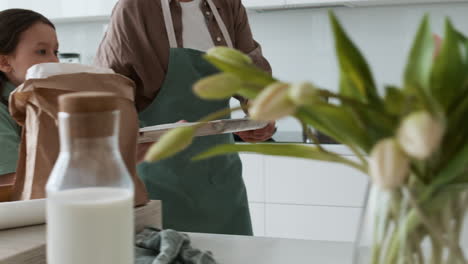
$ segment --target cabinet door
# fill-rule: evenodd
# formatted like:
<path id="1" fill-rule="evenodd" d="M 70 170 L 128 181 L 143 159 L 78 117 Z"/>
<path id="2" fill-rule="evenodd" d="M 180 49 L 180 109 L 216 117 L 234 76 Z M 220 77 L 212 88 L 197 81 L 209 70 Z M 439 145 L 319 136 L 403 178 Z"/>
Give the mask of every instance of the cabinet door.
<path id="1" fill-rule="evenodd" d="M 266 203 L 306 205 L 331 206 L 362 207 L 364 202 L 364 198 L 368 177 L 359 171 L 340 164 L 302 159 L 279 157 L 265 156 L 265 179 Z M 347 158 L 353 158 L 351 155 Z"/>
<path id="2" fill-rule="evenodd" d="M 243 5 L 248 9 L 252 8 L 255 9 L 278 7 L 278 8 L 281 7 L 285 6 L 286 2 L 286 0 L 242 0 Z"/>
<path id="3" fill-rule="evenodd" d="M 265 236 L 265 204 L 261 203 L 249 203 L 249 206 L 252 224 L 254 236 Z"/>
<path id="4" fill-rule="evenodd" d="M 286 4 L 289 6 L 290 5 L 297 5 L 318 6 L 316 7 L 323 6 L 328 6 L 345 4 L 349 2 L 354 2 L 357 0 L 286 0 Z"/>
<path id="5" fill-rule="evenodd" d="M 303 6 L 313 7 L 328 6 L 326 7 L 335 6 L 347 6 L 351 7 L 368 6 L 396 5 L 419 4 L 444 3 L 444 4 L 451 3 L 457 3 L 466 2 L 466 0 L 286 0 L 287 7 L 288 6 L 298 7 Z"/>
<path id="6" fill-rule="evenodd" d="M 86 0 L 87 4 L 86 8 L 86 12 L 87 14 L 91 14 L 93 16 L 110 16 L 113 8 L 118 1 L 119 0 L 98 0 L 100 1 L 92 0 Z"/>
<path id="7" fill-rule="evenodd" d="M 111 13 L 114 6 L 119 0 L 86 0 L 76 1 L 64 0 L 60 0 L 60 14 L 58 18 L 68 18 L 85 17 L 106 16 L 110 16 Z"/>
<path id="8" fill-rule="evenodd" d="M 327 241 L 337 241 L 350 242 L 354 241 L 357 233 L 361 211 L 361 208 L 331 207 L 310 206 L 266 204 L 265 224 L 266 236 L 271 237 L 288 238 L 314 240 Z"/>
<path id="9" fill-rule="evenodd" d="M 247 190 L 248 198 L 250 202 L 265 202 L 264 177 L 264 156 L 256 154 L 240 154 L 243 166 L 243 177 Z"/>
<path id="10" fill-rule="evenodd" d="M 0 10 L 15 8 L 28 9 L 40 13 L 48 18 L 53 18 L 59 15 L 60 9 L 60 0 L 46 0 L 42 1 L 32 0 L 0 0 Z"/>

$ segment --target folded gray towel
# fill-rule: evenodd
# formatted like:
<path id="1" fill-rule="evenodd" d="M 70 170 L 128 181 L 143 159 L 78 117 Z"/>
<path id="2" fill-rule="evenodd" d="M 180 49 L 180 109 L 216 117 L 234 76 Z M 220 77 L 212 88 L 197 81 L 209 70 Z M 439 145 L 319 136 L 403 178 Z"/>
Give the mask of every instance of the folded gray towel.
<path id="1" fill-rule="evenodd" d="M 172 230 L 160 230 L 152 228 L 146 228 L 136 236 L 136 259 L 135 264 L 216 264 L 211 252 L 207 251 L 205 252 L 191 247 L 188 235 Z"/>

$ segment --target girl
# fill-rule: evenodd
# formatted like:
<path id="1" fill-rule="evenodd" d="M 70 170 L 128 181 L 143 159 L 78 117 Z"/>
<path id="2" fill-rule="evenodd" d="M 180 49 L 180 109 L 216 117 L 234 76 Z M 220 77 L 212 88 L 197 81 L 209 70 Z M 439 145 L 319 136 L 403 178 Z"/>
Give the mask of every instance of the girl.
<path id="1" fill-rule="evenodd" d="M 50 62 L 58 62 L 57 54 L 58 52 L 58 41 L 54 25 L 45 17 L 40 14 L 30 10 L 18 9 L 9 9 L 0 12 L 0 201 L 8 201 L 14 181 L 18 156 L 18 150 L 20 139 L 20 128 L 12 118 L 8 111 L 8 99 L 10 94 L 15 88 L 25 81 L 26 72 L 28 68 L 36 64 Z"/>

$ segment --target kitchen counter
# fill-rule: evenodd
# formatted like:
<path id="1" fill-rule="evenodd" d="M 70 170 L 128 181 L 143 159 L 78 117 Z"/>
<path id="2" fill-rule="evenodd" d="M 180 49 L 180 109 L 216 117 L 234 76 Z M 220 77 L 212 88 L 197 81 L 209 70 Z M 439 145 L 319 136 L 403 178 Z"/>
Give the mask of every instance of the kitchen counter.
<path id="1" fill-rule="evenodd" d="M 213 252 L 214 257 L 219 263 L 228 264 L 284 264 L 289 263 L 293 264 L 298 263 L 337 264 L 350 264 L 352 260 L 353 244 L 344 242 L 331 242 L 287 239 L 221 235 L 189 233 L 194 247 L 204 250 L 209 250 Z"/>
<path id="2" fill-rule="evenodd" d="M 302 131 L 276 131 L 270 140 L 266 141 L 266 143 L 297 143 L 310 144 L 314 144 L 311 140 L 306 138 L 303 134 Z M 340 144 L 325 135 L 321 133 L 315 132 L 315 135 L 321 144 Z M 234 136 L 235 140 L 238 142 L 244 142 L 238 136 Z"/>
<path id="3" fill-rule="evenodd" d="M 193 247 L 203 250 L 208 250 L 212 252 L 218 263 L 229 264 L 274 264 L 297 263 L 342 264 L 346 264 L 351 263 L 352 255 L 353 243 L 298 240 L 240 236 L 193 233 L 189 233 Z M 18 264 L 29 263 L 40 264 L 45 263 L 45 247 L 44 243 L 45 231 L 45 226 L 33 226 L 19 229 L 0 232 L 0 264 Z M 16 241 L 16 252 L 18 248 L 20 242 L 24 251 L 19 255 L 14 256 L 10 254 L 14 247 L 11 241 Z M 15 237 L 12 236 L 14 232 Z"/>
<path id="4" fill-rule="evenodd" d="M 350 264 L 352 259 L 353 244 L 349 242 L 333 242 L 265 237 L 252 237 L 242 236 L 189 233 L 194 248 L 211 251 L 218 263 L 229 264 L 273 264 L 296 263 L 343 264 Z M 41 225 L 0 231 L 0 264 L 45 264 L 45 251 L 46 225 Z M 160 202 L 153 201 L 146 206 L 137 208 L 135 212 L 137 232 L 145 226 L 149 225 L 157 227 L 161 227 L 160 216 Z"/>
<path id="5" fill-rule="evenodd" d="M 305 143 L 314 144 L 313 141 L 305 137 L 302 131 L 276 131 L 272 138 L 274 142 L 285 143 Z M 310 132 L 312 133 L 317 137 L 318 141 L 322 144 L 340 144 L 335 141 L 329 137 L 319 132 Z"/>
<path id="6" fill-rule="evenodd" d="M 36 225 L 27 227 L 4 230 L 0 230 L 0 264 L 45 264 L 46 254 L 45 250 L 46 240 L 46 225 Z M 146 226 L 161 228 L 162 224 L 161 211 L 161 201 L 151 201 L 146 205 L 141 207 L 135 208 L 135 229 L 137 232 L 142 230 Z"/>
<path id="7" fill-rule="evenodd" d="M 331 242 L 273 238 L 192 233 L 188 233 L 191 239 L 193 248 L 212 251 L 218 263 L 229 264 L 274 264 L 297 263 L 342 264 L 351 263 L 352 253 L 353 248 L 352 243 L 342 242 Z M 0 264 L 45 264 L 45 248 L 46 226 L 41 225 L 0 231 Z M 136 218 L 136 230 L 142 230 L 143 226 L 150 225 L 160 228 L 160 203 L 155 201 L 144 207 L 137 208 L 135 212 Z"/>

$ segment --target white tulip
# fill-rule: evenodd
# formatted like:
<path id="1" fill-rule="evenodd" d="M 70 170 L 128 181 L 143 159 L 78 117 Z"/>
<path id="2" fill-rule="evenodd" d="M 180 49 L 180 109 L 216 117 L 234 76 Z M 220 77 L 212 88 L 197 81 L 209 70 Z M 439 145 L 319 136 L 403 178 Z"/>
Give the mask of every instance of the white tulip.
<path id="1" fill-rule="evenodd" d="M 201 98 L 206 99 L 220 99 L 229 98 L 235 94 L 242 89 L 242 82 L 238 78 L 233 75 L 229 73 L 218 73 L 220 74 L 213 75 L 200 80 L 193 86 L 193 90 L 195 94 Z"/>
<path id="2" fill-rule="evenodd" d="M 391 190 L 402 186 L 408 177 L 410 161 L 409 159 L 398 144 L 396 140 L 392 138 L 387 138 L 378 142 L 371 151 L 369 163 L 369 173 L 374 183 L 381 188 L 387 190 Z"/>
<path id="3" fill-rule="evenodd" d="M 310 83 L 306 82 L 302 82 L 300 83 L 296 83 L 290 86 L 289 94 L 288 94 L 290 98 L 296 105 L 301 106 L 309 104 L 313 104 L 313 103 L 323 101 L 319 94 L 319 90 L 313 85 Z"/>
<path id="4" fill-rule="evenodd" d="M 209 49 L 206 54 L 207 56 L 216 58 L 226 63 L 232 64 L 243 65 L 253 64 L 253 62 L 251 58 L 238 50 L 226 47 L 225 47 L 220 46 Z"/>
<path id="5" fill-rule="evenodd" d="M 176 154 L 191 145 L 196 130 L 192 127 L 180 127 L 171 130 L 167 132 L 161 137 L 159 141 L 152 145 L 146 154 L 145 161 L 149 162 L 153 162 L 168 158 Z"/>
<path id="6" fill-rule="evenodd" d="M 288 95 L 289 85 L 284 83 L 277 82 L 265 88 L 257 97 L 253 102 L 249 109 L 250 117 L 255 120 L 265 120 L 263 121 L 277 120 L 292 114 L 296 111 L 296 107 L 294 103 L 289 99 Z"/>
<path id="7" fill-rule="evenodd" d="M 419 111 L 409 115 L 404 119 L 399 128 L 397 134 L 399 144 L 400 144 L 405 152 L 411 157 L 419 160 L 423 160 L 429 157 L 440 145 L 444 132 L 444 126 L 428 112 L 424 111 Z"/>

